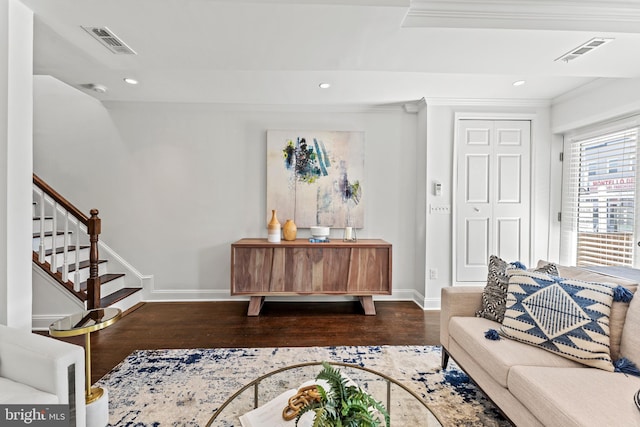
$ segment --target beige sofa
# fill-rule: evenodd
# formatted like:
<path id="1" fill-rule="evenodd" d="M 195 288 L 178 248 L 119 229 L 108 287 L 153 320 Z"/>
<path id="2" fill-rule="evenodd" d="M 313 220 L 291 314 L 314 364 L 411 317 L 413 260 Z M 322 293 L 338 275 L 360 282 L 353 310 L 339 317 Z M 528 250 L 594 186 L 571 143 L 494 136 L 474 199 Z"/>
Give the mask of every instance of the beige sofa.
<path id="1" fill-rule="evenodd" d="M 540 348 L 506 338 L 495 341 L 485 338 L 485 332 L 491 329 L 500 330 L 500 323 L 474 316 L 480 308 L 483 286 L 470 287 L 451 287 L 442 289 L 440 336 L 443 352 L 443 368 L 446 368 L 449 355 L 501 410 L 512 423 L 518 426 L 633 426 L 640 426 L 640 411 L 633 400 L 640 387 L 640 377 L 588 367 Z M 621 356 L 621 345 L 625 357 L 631 359 L 640 367 L 637 360 L 640 353 L 640 298 L 635 298 L 629 303 L 614 302 L 612 307 L 610 321 L 611 355 L 614 361 Z M 558 266 L 559 276 L 593 282 L 604 282 L 620 284 L 635 292 L 638 284 L 633 281 L 592 272 L 577 268 Z"/>

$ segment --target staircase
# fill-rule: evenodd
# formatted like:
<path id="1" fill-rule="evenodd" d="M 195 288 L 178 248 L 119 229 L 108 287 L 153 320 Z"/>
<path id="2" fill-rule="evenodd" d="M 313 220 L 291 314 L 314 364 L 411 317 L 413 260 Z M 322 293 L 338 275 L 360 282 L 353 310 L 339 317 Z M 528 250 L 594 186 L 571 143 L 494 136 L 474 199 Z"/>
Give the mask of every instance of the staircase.
<path id="1" fill-rule="evenodd" d="M 126 262 L 97 237 L 101 230 L 101 221 L 98 217 L 98 210 L 92 210 L 90 218 L 83 214 L 34 174 L 33 201 L 33 238 L 32 242 L 34 279 L 33 296 L 33 329 L 46 329 L 53 321 L 76 312 L 93 308 L 117 307 L 125 311 L 142 302 L 142 291 L 145 283 L 151 281 L 153 276 L 144 276 Z"/>

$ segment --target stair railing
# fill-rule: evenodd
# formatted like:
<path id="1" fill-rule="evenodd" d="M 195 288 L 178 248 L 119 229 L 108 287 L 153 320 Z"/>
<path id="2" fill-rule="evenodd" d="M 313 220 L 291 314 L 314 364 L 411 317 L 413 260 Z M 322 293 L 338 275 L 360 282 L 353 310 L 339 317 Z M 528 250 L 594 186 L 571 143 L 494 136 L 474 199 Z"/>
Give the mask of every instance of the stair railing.
<path id="1" fill-rule="evenodd" d="M 33 174 L 34 194 L 34 201 L 38 207 L 39 225 L 39 246 L 34 258 L 38 265 L 76 295 L 81 295 L 80 284 L 80 261 L 81 239 L 89 242 L 89 277 L 87 281 L 86 297 L 87 309 L 100 308 L 100 280 L 98 270 L 99 257 L 98 246 L 98 237 L 101 232 L 101 220 L 97 209 L 91 209 L 89 218 L 82 212 L 35 174 Z M 52 247 L 50 264 L 46 260 L 47 251 L 45 243 L 47 215 L 50 215 Z M 56 249 L 60 243 L 59 228 L 63 228 L 62 239 L 62 262 L 61 271 L 58 270 L 59 258 Z M 73 285 L 70 290 L 69 277 L 69 271 L 72 264 L 74 268 L 74 276 Z M 74 261 L 70 262 L 69 250 L 71 247 L 75 253 Z M 74 243 L 71 242 L 71 235 L 74 235 Z M 59 222 L 64 222 L 60 227 Z"/>

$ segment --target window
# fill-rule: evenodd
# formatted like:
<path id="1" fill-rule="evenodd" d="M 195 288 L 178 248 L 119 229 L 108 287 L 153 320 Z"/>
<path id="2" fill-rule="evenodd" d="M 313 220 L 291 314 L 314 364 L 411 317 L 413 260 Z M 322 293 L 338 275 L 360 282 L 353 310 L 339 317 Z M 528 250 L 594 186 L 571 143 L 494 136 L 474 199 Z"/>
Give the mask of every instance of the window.
<path id="1" fill-rule="evenodd" d="M 563 188 L 562 249 L 564 261 L 576 266 L 607 265 L 634 266 L 636 171 L 638 132 L 638 125 L 621 129 L 573 137 L 565 141 L 564 190 Z"/>

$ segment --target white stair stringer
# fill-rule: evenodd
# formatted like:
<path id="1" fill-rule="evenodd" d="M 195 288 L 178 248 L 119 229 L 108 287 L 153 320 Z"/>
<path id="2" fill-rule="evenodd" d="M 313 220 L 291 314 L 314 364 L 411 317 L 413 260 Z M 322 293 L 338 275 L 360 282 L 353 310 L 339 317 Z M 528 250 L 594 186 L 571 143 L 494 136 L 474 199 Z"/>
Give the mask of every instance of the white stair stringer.
<path id="1" fill-rule="evenodd" d="M 153 275 L 144 275 L 140 272 L 112 249 L 108 245 L 102 241 L 98 241 L 99 249 L 100 259 L 108 261 L 110 271 L 125 273 L 123 287 L 134 288 L 141 288 L 143 291 L 143 301 L 145 297 L 144 292 L 148 292 L 148 290 L 153 289 Z"/>

